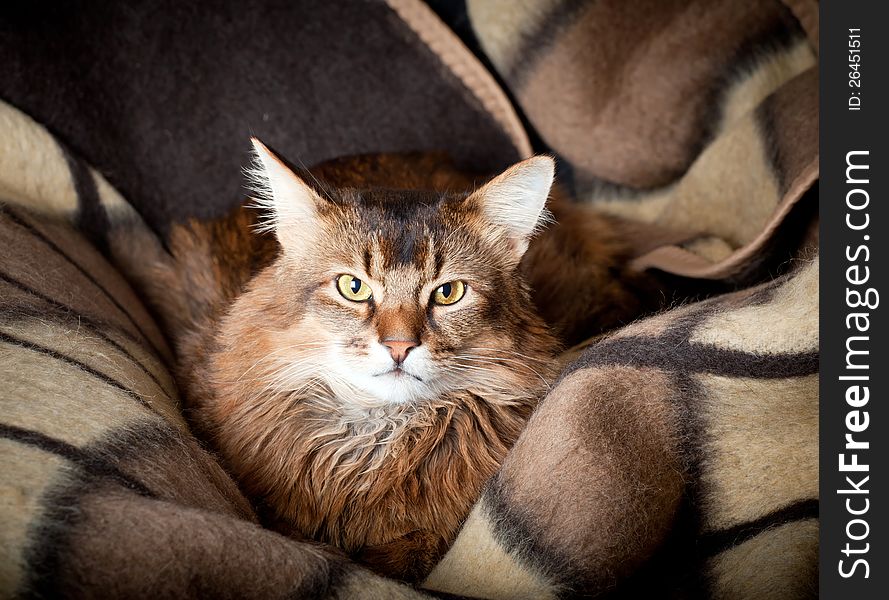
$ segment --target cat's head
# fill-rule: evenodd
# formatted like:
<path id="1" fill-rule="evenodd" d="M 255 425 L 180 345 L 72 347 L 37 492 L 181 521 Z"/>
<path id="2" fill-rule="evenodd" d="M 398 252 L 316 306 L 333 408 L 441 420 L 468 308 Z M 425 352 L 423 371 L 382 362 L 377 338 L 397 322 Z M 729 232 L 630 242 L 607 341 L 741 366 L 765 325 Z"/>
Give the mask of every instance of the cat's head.
<path id="1" fill-rule="evenodd" d="M 524 396 L 523 388 L 538 387 L 550 364 L 555 342 L 534 309 L 518 267 L 532 235 L 549 220 L 545 203 L 553 180 L 554 160 L 543 155 L 522 161 L 470 193 L 337 189 L 309 184 L 255 139 L 256 167 L 253 178 L 261 184 L 257 199 L 267 218 L 263 227 L 277 235 L 283 253 L 267 275 L 256 279 L 253 295 L 267 299 L 266 312 L 277 315 L 264 326 L 273 365 L 269 385 L 281 392 L 309 390 L 317 383 L 334 390 L 339 398 L 354 398 L 362 404 L 407 403 L 434 399 L 449 391 L 464 390 L 504 399 Z"/>

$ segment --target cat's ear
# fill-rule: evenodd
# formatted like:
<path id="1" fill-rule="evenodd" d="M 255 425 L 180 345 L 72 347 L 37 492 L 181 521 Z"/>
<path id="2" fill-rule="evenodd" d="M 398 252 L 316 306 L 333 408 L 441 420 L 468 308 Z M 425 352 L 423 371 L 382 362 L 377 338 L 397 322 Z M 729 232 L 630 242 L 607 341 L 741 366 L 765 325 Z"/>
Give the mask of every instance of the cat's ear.
<path id="1" fill-rule="evenodd" d="M 324 200 L 272 151 L 255 137 L 251 139 L 254 152 L 254 163 L 247 173 L 251 187 L 255 193 L 255 206 L 267 211 L 267 216 L 257 228 L 261 231 L 274 231 L 282 245 L 286 248 L 297 249 L 305 244 L 311 237 L 311 233 L 317 223 L 317 208 Z"/>
<path id="2" fill-rule="evenodd" d="M 545 206 L 553 181 L 555 166 L 552 157 L 542 155 L 529 158 L 512 166 L 471 194 L 468 200 L 479 205 L 486 220 L 506 236 L 519 256 L 523 255 L 533 234 L 539 229 L 551 222 L 552 218 Z"/>

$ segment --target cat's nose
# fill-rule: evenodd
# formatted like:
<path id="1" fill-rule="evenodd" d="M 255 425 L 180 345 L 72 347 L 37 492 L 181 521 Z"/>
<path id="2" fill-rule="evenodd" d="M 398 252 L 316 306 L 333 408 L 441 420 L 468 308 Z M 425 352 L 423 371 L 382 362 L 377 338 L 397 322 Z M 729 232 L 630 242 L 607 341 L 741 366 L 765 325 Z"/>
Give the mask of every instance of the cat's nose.
<path id="1" fill-rule="evenodd" d="M 396 364 L 401 364 L 406 359 L 409 352 L 420 344 L 418 340 L 389 339 L 385 339 L 381 341 L 389 350 L 391 356 Z"/>

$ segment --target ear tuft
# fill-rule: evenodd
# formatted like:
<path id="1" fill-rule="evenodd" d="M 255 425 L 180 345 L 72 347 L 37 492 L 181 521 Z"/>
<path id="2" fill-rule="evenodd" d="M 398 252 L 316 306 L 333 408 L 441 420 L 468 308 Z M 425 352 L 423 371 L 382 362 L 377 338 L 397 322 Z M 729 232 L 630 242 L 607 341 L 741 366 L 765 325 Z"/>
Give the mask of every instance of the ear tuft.
<path id="1" fill-rule="evenodd" d="M 548 156 L 542 155 L 529 158 L 512 166 L 476 191 L 471 195 L 481 206 L 487 220 L 507 234 L 521 256 L 527 248 L 528 241 L 537 230 L 552 222 L 552 218 L 545 206 L 554 178 L 555 166 L 554 160 Z"/>
<path id="2" fill-rule="evenodd" d="M 316 204 L 320 199 L 316 192 L 298 176 L 275 154 L 254 136 L 251 140 L 253 147 L 253 162 L 245 171 L 249 188 L 254 193 L 253 206 L 267 211 L 267 218 L 261 221 L 257 229 L 261 231 L 275 231 L 282 242 L 282 229 L 294 226 L 307 227 L 313 223 L 316 215 Z"/>

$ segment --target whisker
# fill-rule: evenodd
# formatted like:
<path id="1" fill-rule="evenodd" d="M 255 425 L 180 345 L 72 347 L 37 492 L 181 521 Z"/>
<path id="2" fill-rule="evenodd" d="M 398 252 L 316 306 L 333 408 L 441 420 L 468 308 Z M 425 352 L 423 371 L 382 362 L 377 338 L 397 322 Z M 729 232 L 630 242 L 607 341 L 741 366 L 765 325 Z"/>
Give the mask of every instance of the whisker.
<path id="1" fill-rule="evenodd" d="M 525 369 L 530 373 L 538 377 L 545 386 L 549 388 L 550 384 L 544 376 L 539 371 L 519 360 L 511 358 L 462 354 L 452 357 L 457 360 L 464 360 L 479 363 L 503 362 L 516 365 Z"/>
<path id="2" fill-rule="evenodd" d="M 251 367 L 244 371 L 236 381 L 241 381 L 242 378 L 261 363 L 267 361 L 273 356 L 283 352 L 297 348 L 313 348 L 322 347 L 324 344 L 320 342 L 312 341 L 314 342 L 308 342 L 281 347 L 271 351 L 252 364 Z"/>

